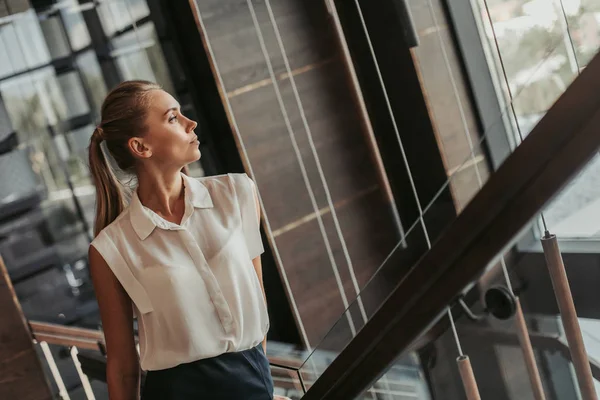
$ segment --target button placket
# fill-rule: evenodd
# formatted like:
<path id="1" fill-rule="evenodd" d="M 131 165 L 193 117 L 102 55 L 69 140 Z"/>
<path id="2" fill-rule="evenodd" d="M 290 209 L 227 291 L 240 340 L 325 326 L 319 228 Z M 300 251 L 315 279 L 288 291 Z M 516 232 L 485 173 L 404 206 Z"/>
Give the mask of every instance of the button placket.
<path id="1" fill-rule="evenodd" d="M 183 228 L 179 232 L 188 252 L 192 258 L 206 286 L 209 295 L 218 315 L 225 332 L 229 334 L 233 329 L 233 316 L 216 278 L 210 269 L 204 256 L 195 239 L 187 229 Z"/>

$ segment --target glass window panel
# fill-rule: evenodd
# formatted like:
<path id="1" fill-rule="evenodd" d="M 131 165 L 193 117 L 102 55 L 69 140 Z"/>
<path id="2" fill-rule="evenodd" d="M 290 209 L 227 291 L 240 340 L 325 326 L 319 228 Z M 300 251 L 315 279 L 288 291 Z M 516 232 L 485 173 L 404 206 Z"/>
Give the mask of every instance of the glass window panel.
<path id="1" fill-rule="evenodd" d="M 45 130 L 46 124 L 46 118 L 36 89 L 32 81 L 32 77 L 28 74 L 27 75 L 14 78 L 0 82 L 0 92 L 5 104 L 6 109 L 14 129 L 18 134 L 20 142 L 26 142 L 37 133 Z"/>
<path id="2" fill-rule="evenodd" d="M 75 72 L 71 72 L 69 73 L 60 75 L 58 78 L 58 83 L 63 93 L 66 107 L 66 114 L 67 118 L 88 114 L 91 111 L 81 82 L 77 73 Z"/>
<path id="3" fill-rule="evenodd" d="M 26 149 L 18 149 L 0 156 L 0 182 L 3 182 L 0 186 L 0 204 L 4 203 L 13 202 L 24 196 L 28 195 L 37 188 L 39 182 L 39 178 L 34 172 L 31 167 L 29 159 L 29 151 Z"/>
<path id="4" fill-rule="evenodd" d="M 66 139 L 64 135 L 60 134 L 53 138 L 55 147 L 57 152 L 57 154 L 61 160 L 66 161 L 70 156 L 70 151 L 69 146 Z"/>
<path id="5" fill-rule="evenodd" d="M 32 289 L 29 296 L 21 295 L 21 288 L 17 288 L 17 294 L 21 300 L 22 308 L 25 316 L 33 320 L 39 320 L 57 323 L 70 324 L 76 321 L 85 310 L 84 307 L 94 306 L 94 296 L 90 296 L 91 292 L 91 283 L 84 270 L 77 273 L 76 279 L 79 278 L 76 284 L 68 278 L 66 269 L 60 268 L 52 268 L 31 278 L 26 281 L 28 287 Z M 64 255 L 60 254 L 51 254 L 55 257 L 59 257 L 58 261 L 63 261 L 65 266 L 74 262 L 73 256 L 85 257 L 85 251 L 81 253 L 85 239 L 75 243 L 72 239 L 69 243 L 72 249 L 78 249 L 78 253 Z M 53 250 L 58 253 L 54 248 L 47 250 Z"/>
<path id="6" fill-rule="evenodd" d="M 141 79 L 151 81 L 157 81 L 148 61 L 146 53 L 143 51 L 137 51 L 117 57 L 117 62 L 123 74 L 124 80 Z"/>
<path id="7" fill-rule="evenodd" d="M 149 16 L 150 12 L 146 0 L 126 0 L 127 6 L 129 13 L 134 21 L 136 21 L 148 16 Z"/>
<path id="8" fill-rule="evenodd" d="M 77 57 L 76 62 L 89 93 L 92 97 L 90 107 L 94 113 L 99 112 L 102 103 L 107 93 L 107 88 L 103 77 L 102 72 L 94 51 L 90 50 Z"/>
<path id="9" fill-rule="evenodd" d="M 17 35 L 15 28 L 14 23 L 9 24 L 4 26 L 0 26 L 0 41 L 3 48 L 3 53 L 2 64 L 7 64 L 6 75 L 13 74 L 27 69 L 27 65 Z"/>
<path id="10" fill-rule="evenodd" d="M 76 187 L 84 185 L 90 185 L 91 181 L 89 173 L 88 162 L 88 148 L 91 136 L 95 128 L 93 125 L 90 124 L 74 130 L 65 135 L 66 138 L 69 144 L 70 153 L 70 157 L 68 161 L 68 166 L 71 176 L 72 181 Z"/>
<path id="11" fill-rule="evenodd" d="M 600 46 L 600 3 L 596 0 L 562 0 L 562 4 L 565 14 L 566 27 L 569 31 L 570 37 L 573 43 L 574 50 L 579 68 L 585 67 L 590 60 L 597 52 Z"/>
<path id="12" fill-rule="evenodd" d="M 593 0 L 536 0 L 525 2 L 505 2 L 494 0 L 478 0 L 479 14 L 485 29 L 484 45 L 492 49 L 489 61 L 493 64 L 491 69 L 498 71 L 498 82 L 497 91 L 508 105 L 513 98 L 515 124 L 518 129 L 513 131 L 515 143 L 520 143 L 519 130 L 523 136 L 528 134 L 596 52 L 600 46 L 600 2 Z M 564 238 L 582 238 L 597 237 L 600 231 L 593 223 L 600 212 L 600 192 L 595 178 L 600 170 L 600 157 L 596 156 L 588 165 L 555 199 L 544 211 L 547 222 L 556 234 Z M 506 71 L 506 79 L 501 72 Z"/>
<path id="13" fill-rule="evenodd" d="M 155 42 L 156 38 L 154 24 L 149 22 L 135 28 L 136 29 L 123 34 L 116 37 L 111 40 L 112 45 L 116 49 L 128 48 L 134 46 L 147 47 Z"/>
<path id="14" fill-rule="evenodd" d="M 9 117 L 4 104 L 3 100 L 0 95 L 0 142 L 6 139 L 13 131 L 12 124 Z"/>
<path id="15" fill-rule="evenodd" d="M 162 85 L 168 91 L 174 89 L 168 71 L 168 67 L 164 59 L 164 55 L 158 41 L 153 24 L 149 22 L 142 25 L 135 30 L 124 34 L 114 38 L 112 42 L 114 48 L 113 55 L 115 55 L 119 66 L 125 79 L 144 79 L 154 81 Z"/>
<path id="16" fill-rule="evenodd" d="M 578 73 L 560 5 L 556 1 L 536 0 L 525 2 L 506 2 L 478 0 L 480 17 L 485 27 L 489 48 L 495 49 L 496 40 L 500 51 L 494 58 L 500 81 L 504 81 L 514 100 L 515 117 L 522 134 L 526 136 L 557 98 L 561 95 Z M 498 92 L 510 103 L 510 96 L 504 87 L 499 87 Z M 506 82 L 502 74 L 503 69 L 506 73 Z"/>
<path id="17" fill-rule="evenodd" d="M 132 23 L 129 12 L 123 0 L 111 0 L 100 4 L 97 9 L 104 31 L 107 36 L 111 36 L 116 32 L 126 27 Z"/>
<path id="18" fill-rule="evenodd" d="M 67 118 L 67 106 L 64 97 L 60 88 L 53 68 L 49 68 L 31 73 L 31 77 L 36 87 L 41 105 L 43 109 L 45 118 L 44 123 L 46 125 L 55 125 L 59 120 L 63 120 Z"/>
<path id="19" fill-rule="evenodd" d="M 5 102 L 7 112 L 15 130 L 20 143 L 31 145 L 34 150 L 31 157 L 32 166 L 42 177 L 48 188 L 61 188 L 65 186 L 63 174 L 48 129 L 48 125 L 55 116 L 55 103 L 61 104 L 65 101 L 60 102 L 61 95 L 53 75 L 53 67 L 38 71 L 0 82 L 0 93 Z"/>
<path id="20" fill-rule="evenodd" d="M 7 46 L 4 43 L 4 34 L 3 34 L 5 27 L 0 27 L 0 78 L 10 75 L 13 73 L 12 63 L 9 58 Z"/>
<path id="21" fill-rule="evenodd" d="M 45 171 L 44 178 L 49 188 L 53 191 L 69 189 L 68 188 L 63 167 L 64 163 L 59 155 L 59 149 L 48 131 L 44 136 L 40 136 L 38 140 L 38 145 L 42 152 L 44 153 L 48 171 Z"/>
<path id="22" fill-rule="evenodd" d="M 75 8 L 68 8 L 61 10 L 61 12 L 63 21 L 71 46 L 74 51 L 80 50 L 91 44 L 91 38 L 83 17 L 80 11 Z"/>
<path id="23" fill-rule="evenodd" d="M 156 78 L 156 82 L 162 86 L 164 90 L 170 93 L 175 93 L 175 89 L 169 71 L 170 66 L 166 62 L 163 50 L 158 40 L 155 40 L 153 45 L 149 47 L 145 50 L 151 68 Z"/>
<path id="24" fill-rule="evenodd" d="M 73 152 L 82 152 L 86 153 L 89 145 L 91 136 L 95 128 L 92 124 L 80 128 L 72 130 L 67 136 L 68 141 L 69 139 L 70 146 Z"/>
<path id="25" fill-rule="evenodd" d="M 30 10 L 20 15 L 22 17 L 15 19 L 14 23 L 17 36 L 28 67 L 34 68 L 50 62 L 50 55 L 44 37 L 42 30 L 34 10 Z"/>
<path id="26" fill-rule="evenodd" d="M 546 220 L 554 233 L 563 238 L 584 238 L 600 236 L 600 228 L 597 223 L 597 217 L 600 212 L 600 156 L 596 155 L 585 168 L 549 205 L 544 212 Z"/>
<path id="27" fill-rule="evenodd" d="M 72 132 L 64 135 L 60 133 L 53 138 L 54 143 L 54 147 L 58 157 L 57 160 L 63 163 L 68 172 L 69 178 L 74 187 L 91 184 L 88 165 L 86 161 L 87 157 L 87 153 L 86 148 L 81 149 L 74 146 L 74 141 L 83 142 L 84 138 L 88 138 L 85 146 L 89 145 L 89 139 L 94 129 L 87 125 L 84 132 L 83 128 L 76 132 Z M 83 143 L 77 143 L 79 146 Z"/>
<path id="28" fill-rule="evenodd" d="M 61 21 L 58 16 L 52 16 L 40 21 L 40 25 L 46 41 L 51 57 L 54 59 L 62 58 L 68 56 L 70 52 L 69 44 Z"/>

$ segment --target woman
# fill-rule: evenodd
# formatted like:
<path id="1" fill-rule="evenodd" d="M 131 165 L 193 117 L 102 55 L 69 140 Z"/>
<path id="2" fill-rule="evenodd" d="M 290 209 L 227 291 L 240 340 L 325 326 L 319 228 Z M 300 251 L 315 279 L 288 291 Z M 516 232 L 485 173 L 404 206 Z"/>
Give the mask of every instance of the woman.
<path id="1" fill-rule="evenodd" d="M 177 101 L 155 84 L 143 81 L 129 81 L 121 84 L 109 93 L 102 106 L 102 121 L 92 135 L 89 151 L 89 161 L 97 195 L 95 237 L 89 251 L 90 269 L 100 309 L 107 349 L 107 382 L 111 400 L 138 399 L 140 389 L 140 368 L 147 371 L 142 400 L 209 399 L 260 400 L 273 398 L 273 385 L 266 355 L 266 335 L 269 325 L 263 287 L 260 255 L 264 251 L 260 235 L 260 209 L 254 184 L 245 174 L 233 174 L 197 179 L 190 178 L 181 172 L 184 167 L 200 158 L 199 143 L 194 131 L 198 124 L 184 116 Z M 122 189 L 102 149 L 102 142 L 121 171 L 136 175 L 137 188 L 126 206 Z M 139 330 L 139 359 L 133 332 L 133 313 L 137 317 Z"/>

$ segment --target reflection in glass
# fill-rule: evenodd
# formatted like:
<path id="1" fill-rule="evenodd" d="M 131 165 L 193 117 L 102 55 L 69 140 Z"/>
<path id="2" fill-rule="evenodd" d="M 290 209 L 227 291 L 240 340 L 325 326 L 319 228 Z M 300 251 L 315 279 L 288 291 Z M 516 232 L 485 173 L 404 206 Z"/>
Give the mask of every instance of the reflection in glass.
<path id="1" fill-rule="evenodd" d="M 91 39 L 83 17 L 80 11 L 78 11 L 76 7 L 71 7 L 69 8 L 61 9 L 62 22 L 67 33 L 73 51 L 78 51 L 91 44 Z"/>
<path id="2" fill-rule="evenodd" d="M 128 26 L 132 23 L 131 17 L 125 2 L 124 0 L 111 0 L 100 3 L 97 7 L 98 14 L 100 18 L 105 34 L 109 37 Z"/>
<path id="3" fill-rule="evenodd" d="M 117 53 L 119 49 L 138 48 L 144 48 L 154 44 L 155 35 L 154 32 L 154 27 L 153 23 L 149 22 L 137 27 L 136 28 L 119 36 L 112 39 L 111 42 Z"/>
<path id="4" fill-rule="evenodd" d="M 492 70 L 497 73 L 497 92 L 507 105 L 513 101 L 514 112 L 511 116 L 511 123 L 507 124 L 507 131 L 512 133 L 510 139 L 514 147 L 529 133 L 554 102 L 566 89 L 579 72 L 597 52 L 600 45 L 600 5 L 597 1 L 583 0 L 508 2 L 493 0 L 477 0 L 477 12 L 484 27 L 483 35 L 484 47 L 488 48 L 489 62 Z M 597 156 L 545 210 L 547 221 L 561 238 L 589 238 L 597 235 L 598 230 L 593 223 L 600 211 L 598 186 L 595 182 L 600 162 Z"/>
<path id="5" fill-rule="evenodd" d="M 112 40 L 114 49 L 112 53 L 124 75 L 124 79 L 142 79 L 154 81 L 160 84 L 160 80 L 157 80 L 147 54 L 148 49 L 158 45 L 155 36 L 154 25 L 149 22 Z"/>
<path id="6" fill-rule="evenodd" d="M 0 98 L 0 143 L 7 139 L 9 135 L 13 134 L 12 124 L 9 118 L 1 95 Z"/>
<path id="7" fill-rule="evenodd" d="M 0 78 L 7 76 L 13 73 L 13 67 L 11 62 L 8 62 L 9 50 L 5 44 L 5 37 L 7 36 L 7 32 L 6 27 L 0 26 L 0 59 L 8 61 L 0 63 Z"/>
<path id="8" fill-rule="evenodd" d="M 70 50 L 68 40 L 59 16 L 54 15 L 40 20 L 40 25 L 52 59 L 57 59 L 65 57 L 70 54 Z"/>
<path id="9" fill-rule="evenodd" d="M 13 23 L 18 42 L 19 48 L 23 55 L 26 62 L 27 67 L 31 69 L 45 64 L 50 61 L 50 55 L 44 37 L 43 33 L 38 21 L 37 16 L 34 11 L 30 9 L 29 11 L 19 14 L 19 18 L 16 18 Z"/>
<path id="10" fill-rule="evenodd" d="M 87 150 L 92 132 L 96 128 L 92 125 L 87 125 L 73 130 L 65 135 L 67 140 L 70 154 L 70 157 L 68 162 L 71 175 L 73 181 L 78 187 L 86 185 L 87 186 L 91 185 L 91 179 L 89 174 L 88 157 Z"/>
<path id="11" fill-rule="evenodd" d="M 2 67 L 0 67 L 0 71 L 2 71 L 2 75 L 0 77 L 8 76 L 19 72 L 25 70 L 27 66 L 24 55 L 21 49 L 16 32 L 15 23 L 0 26 L 0 55 L 2 55 Z"/>
<path id="12" fill-rule="evenodd" d="M 77 73 L 75 72 L 68 72 L 70 73 L 63 74 L 58 77 L 58 83 L 62 91 L 67 113 L 66 117 L 70 118 L 86 114 L 90 112 L 89 105 L 81 82 Z"/>
<path id="13" fill-rule="evenodd" d="M 499 75 L 499 80 L 505 83 L 497 90 L 505 98 L 508 105 L 514 97 L 514 110 L 518 128 L 524 137 L 530 131 L 553 103 L 565 90 L 578 73 L 568 35 L 564 25 L 564 15 L 555 1 L 505 2 L 494 0 L 478 0 L 478 13 L 485 28 L 484 39 L 488 41 L 487 47 L 492 48 L 493 58 L 490 62 L 495 63 L 494 69 Z M 516 137 L 515 142 L 521 141 Z"/>
<path id="14" fill-rule="evenodd" d="M 598 182 L 600 175 L 600 156 L 596 155 L 575 179 L 549 204 L 544 213 L 547 223 L 553 228 L 553 233 L 562 238 L 583 238 L 598 237 L 600 233 L 600 228 L 597 223 L 600 212 L 600 186 Z"/>
<path id="15" fill-rule="evenodd" d="M 597 52 L 600 47 L 600 4 L 594 0 L 563 0 L 560 3 L 564 12 L 563 19 L 571 41 L 573 46 L 577 64 L 580 69 L 583 69 Z"/>
<path id="16" fill-rule="evenodd" d="M 20 142 L 26 142 L 33 136 L 34 132 L 38 132 L 46 126 L 45 121 L 45 116 L 40 101 L 33 83 L 32 77 L 17 77 L 0 82 L 0 92 L 5 104 L 8 115 L 17 134 Z"/>
<path id="17" fill-rule="evenodd" d="M 128 11 L 133 21 L 137 21 L 145 17 L 149 16 L 150 12 L 146 0 L 124 0 L 127 4 Z"/>
<path id="18" fill-rule="evenodd" d="M 4 217 L 3 211 L 17 205 L 18 204 L 11 204 L 23 198 L 39 191 L 41 182 L 39 177 L 35 172 L 31 165 L 29 158 L 31 154 L 29 148 L 26 148 L 0 155 L 0 182 L 3 182 L 0 186 L 0 217 Z"/>
<path id="19" fill-rule="evenodd" d="M 156 81 L 156 78 L 148 62 L 148 60 L 144 50 L 139 51 L 134 51 L 130 53 L 117 56 L 116 60 L 126 80 L 134 79 L 134 78 L 152 81 Z"/>
<path id="20" fill-rule="evenodd" d="M 96 56 L 93 50 L 89 50 L 77 56 L 76 61 L 76 65 L 80 72 L 84 83 L 87 87 L 91 97 L 90 109 L 94 114 L 99 113 L 102 103 L 108 91 L 102 73 L 101 69 Z"/>

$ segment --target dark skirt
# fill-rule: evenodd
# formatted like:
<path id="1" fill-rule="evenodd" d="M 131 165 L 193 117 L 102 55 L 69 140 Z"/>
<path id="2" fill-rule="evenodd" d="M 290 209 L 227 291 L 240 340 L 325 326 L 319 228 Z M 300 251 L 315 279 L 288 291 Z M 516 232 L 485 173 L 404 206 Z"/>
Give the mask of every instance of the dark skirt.
<path id="1" fill-rule="evenodd" d="M 218 400 L 273 400 L 273 382 L 271 377 L 269 364 L 262 348 L 262 343 L 254 348 L 240 352 L 226 353 L 216 357 L 179 365 L 165 370 L 151 371 L 147 372 L 142 394 L 142 400 L 199 400 L 203 399 Z"/>

